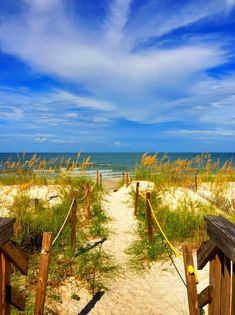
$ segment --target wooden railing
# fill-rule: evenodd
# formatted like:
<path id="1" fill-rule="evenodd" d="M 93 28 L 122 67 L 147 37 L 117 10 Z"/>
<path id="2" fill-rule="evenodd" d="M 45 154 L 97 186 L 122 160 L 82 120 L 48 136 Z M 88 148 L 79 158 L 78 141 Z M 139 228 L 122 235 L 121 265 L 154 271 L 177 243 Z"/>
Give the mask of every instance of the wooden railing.
<path id="1" fill-rule="evenodd" d="M 224 217 L 220 216 L 205 216 L 207 232 L 209 240 L 203 243 L 197 252 L 197 269 L 202 270 L 209 262 L 209 285 L 201 292 L 197 294 L 196 276 L 195 272 L 189 272 L 189 266 L 193 266 L 193 260 L 192 249 L 190 245 L 184 245 L 183 249 L 185 268 L 185 272 L 187 285 L 188 299 L 190 315 L 199 315 L 202 308 L 208 304 L 208 315 L 235 315 L 235 225 Z"/>
<path id="2" fill-rule="evenodd" d="M 25 308 L 25 297 L 20 294 L 15 288 L 11 286 L 11 263 L 20 271 L 22 275 L 26 275 L 28 271 L 28 257 L 20 247 L 14 242 L 10 240 L 13 234 L 13 225 L 16 219 L 12 218 L 0 218 L 0 283 L 0 314 L 6 315 L 10 314 L 10 309 L 12 305 L 22 312 Z"/>

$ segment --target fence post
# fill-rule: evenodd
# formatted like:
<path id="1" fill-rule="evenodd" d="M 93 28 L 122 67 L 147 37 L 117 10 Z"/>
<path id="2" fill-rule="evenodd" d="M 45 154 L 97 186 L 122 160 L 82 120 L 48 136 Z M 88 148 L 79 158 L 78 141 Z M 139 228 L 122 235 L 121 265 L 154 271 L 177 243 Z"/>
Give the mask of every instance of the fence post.
<path id="1" fill-rule="evenodd" d="M 138 208 L 139 194 L 139 182 L 137 182 L 136 185 L 136 189 L 135 200 L 135 204 L 134 215 L 137 216 Z"/>
<path id="2" fill-rule="evenodd" d="M 75 253 L 76 239 L 76 232 L 77 214 L 77 199 L 76 201 L 77 195 L 75 191 L 72 195 L 73 199 L 73 205 L 72 205 L 70 221 L 71 227 L 71 247 L 73 255 Z"/>
<path id="3" fill-rule="evenodd" d="M 196 169 L 195 174 L 195 178 L 194 176 L 195 182 L 195 190 L 197 193 L 198 187 L 198 178 L 197 177 L 198 173 Z"/>
<path id="4" fill-rule="evenodd" d="M 89 221 L 91 216 L 90 209 L 90 186 L 88 182 L 86 185 L 86 194 L 87 210 L 87 217 Z"/>
<path id="5" fill-rule="evenodd" d="M 100 172 L 100 188 L 102 188 L 102 174 Z"/>
<path id="6" fill-rule="evenodd" d="M 127 170 L 126 173 L 126 179 L 125 177 L 126 183 L 126 187 L 128 187 L 129 181 L 129 175 Z"/>
<path id="7" fill-rule="evenodd" d="M 46 293 L 47 281 L 48 277 L 49 265 L 51 255 L 52 247 L 52 233 L 48 232 L 44 232 L 43 234 L 42 247 L 40 261 L 39 271 L 37 285 L 36 297 L 35 304 L 34 315 L 42 315 L 44 312 L 44 308 Z"/>
<path id="8" fill-rule="evenodd" d="M 123 184 L 124 186 L 125 180 L 125 172 L 122 173 L 122 178 Z"/>
<path id="9" fill-rule="evenodd" d="M 10 272 L 11 274 L 10 266 L 10 262 L 8 261 L 3 253 L 0 254 L 1 258 L 1 294 L 2 292 L 1 301 L 1 313 L 4 315 L 10 315 L 10 305 L 9 292 L 7 292 L 8 289 L 10 285 Z"/>
<path id="10" fill-rule="evenodd" d="M 189 311 L 190 315 L 198 315 L 200 314 L 198 304 L 198 297 L 197 293 L 196 280 L 195 273 L 190 274 L 188 270 L 189 265 L 190 266 L 194 267 L 192 251 L 192 247 L 189 245 L 186 245 L 186 244 L 182 246 L 184 262 L 185 274 L 186 281 L 187 285 L 188 299 Z"/>
<path id="11" fill-rule="evenodd" d="M 100 178 L 98 177 L 100 177 L 98 168 L 96 171 L 96 186 L 99 187 L 99 182 Z"/>
<path id="12" fill-rule="evenodd" d="M 147 217 L 148 233 L 148 237 L 149 241 L 152 241 L 153 236 L 152 225 L 152 219 L 150 206 L 149 201 L 150 203 L 150 192 L 147 192 L 146 195 L 146 211 Z"/>

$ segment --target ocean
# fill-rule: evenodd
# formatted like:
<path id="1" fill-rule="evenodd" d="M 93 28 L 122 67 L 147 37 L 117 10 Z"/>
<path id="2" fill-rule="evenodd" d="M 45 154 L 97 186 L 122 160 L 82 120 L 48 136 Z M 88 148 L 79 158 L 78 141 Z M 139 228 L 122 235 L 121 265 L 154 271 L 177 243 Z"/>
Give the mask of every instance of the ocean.
<path id="1" fill-rule="evenodd" d="M 97 168 L 101 172 L 103 177 L 121 177 L 123 172 L 127 170 L 133 174 L 136 164 L 140 162 L 143 152 L 127 153 L 113 153 L 105 152 L 101 153 L 91 152 L 86 153 L 81 153 L 79 161 L 82 161 L 89 157 L 91 162 L 94 163 L 92 166 L 87 169 L 87 174 L 91 176 L 95 175 Z M 40 159 L 45 160 L 57 159 L 58 160 L 71 158 L 71 160 L 76 160 L 77 156 L 77 153 L 60 153 L 62 152 L 54 153 L 36 153 L 38 152 L 30 153 L 14 153 L 8 152 L 6 153 L 0 153 L 0 169 L 9 158 L 11 162 L 12 161 L 17 161 L 19 156 L 25 160 L 30 160 L 35 153 Z M 218 153 L 205 153 L 210 154 L 213 161 L 217 161 L 219 158 L 221 165 L 227 160 L 231 160 L 235 161 L 235 152 L 228 153 L 222 152 Z M 202 154 L 201 152 L 189 153 L 184 153 L 181 152 L 177 153 L 167 153 L 171 161 L 178 159 L 191 159 L 198 155 Z M 160 158 L 166 153 L 158 153 L 158 157 Z M 153 152 L 148 154 L 154 154 Z"/>

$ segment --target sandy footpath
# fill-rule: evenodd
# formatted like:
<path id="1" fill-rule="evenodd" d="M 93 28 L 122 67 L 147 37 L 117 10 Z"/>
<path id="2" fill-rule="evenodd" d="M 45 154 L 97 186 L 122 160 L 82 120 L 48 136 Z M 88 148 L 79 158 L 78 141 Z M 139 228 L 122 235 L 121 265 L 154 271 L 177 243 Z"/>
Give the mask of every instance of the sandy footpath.
<path id="1" fill-rule="evenodd" d="M 94 315 L 167 315 L 188 314 L 187 298 L 186 289 L 176 272 L 172 264 L 168 261 L 153 263 L 151 268 L 139 274 L 134 273 L 130 268 L 128 264 L 129 256 L 125 251 L 137 236 L 136 231 L 136 221 L 133 214 L 133 206 L 131 202 L 130 191 L 135 185 L 133 182 L 128 188 L 124 187 L 120 188 L 117 192 L 109 192 L 104 197 L 103 206 L 110 218 L 109 228 L 112 232 L 109 239 L 103 245 L 103 249 L 112 255 L 121 269 L 121 274 L 113 279 L 108 290 L 95 305 L 91 310 L 89 314 Z M 61 286 L 58 291 L 62 297 L 62 302 L 57 309 L 59 314 L 87 314 L 89 313 L 80 313 L 81 311 L 92 298 L 85 289 L 80 289 L 71 278 L 66 285 Z M 199 279 L 204 279 L 199 286 L 199 291 L 206 286 L 208 280 L 207 275 L 208 271 L 199 272 Z M 179 259 L 175 259 L 175 263 L 184 277 L 184 271 L 183 264 Z M 81 297 L 80 301 L 75 301 L 70 299 L 71 293 L 75 291 Z M 146 182 L 142 182 L 139 188 L 143 191 L 153 188 Z"/>

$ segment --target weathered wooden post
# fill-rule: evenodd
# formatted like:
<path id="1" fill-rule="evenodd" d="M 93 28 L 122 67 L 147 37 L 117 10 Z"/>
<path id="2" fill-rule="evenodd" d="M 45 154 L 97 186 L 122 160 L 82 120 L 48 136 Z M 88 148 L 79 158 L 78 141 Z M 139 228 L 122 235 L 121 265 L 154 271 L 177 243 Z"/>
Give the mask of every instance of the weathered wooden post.
<path id="1" fill-rule="evenodd" d="M 96 173 L 96 186 L 99 187 L 100 179 L 99 171 L 97 168 Z"/>
<path id="2" fill-rule="evenodd" d="M 125 180 L 126 182 L 126 187 L 128 187 L 129 183 L 129 175 L 127 170 L 126 172 Z"/>
<path id="3" fill-rule="evenodd" d="M 193 260 L 192 249 L 191 245 L 183 245 L 182 247 L 184 260 L 185 274 L 187 286 L 188 298 L 188 303 L 189 307 L 190 315 L 200 315 L 200 312 L 198 304 L 198 299 L 196 283 L 196 276 L 194 270 L 194 265 Z"/>
<path id="4" fill-rule="evenodd" d="M 1 305 L 1 311 L 3 315 L 9 315 L 11 311 L 10 298 L 8 290 L 10 287 L 10 278 L 11 270 L 9 261 L 6 258 L 3 253 L 0 254 L 1 258 L 1 286 L 2 290 Z"/>
<path id="5" fill-rule="evenodd" d="M 44 232 L 43 234 L 42 247 L 40 261 L 39 271 L 37 285 L 36 296 L 34 314 L 37 315 L 42 315 L 44 312 L 44 308 L 46 293 L 47 281 L 48 277 L 49 265 L 52 249 L 52 233 L 48 232 Z"/>
<path id="6" fill-rule="evenodd" d="M 137 182 L 136 185 L 135 201 L 135 204 L 134 215 L 137 216 L 138 208 L 139 194 L 139 182 Z"/>
<path id="7" fill-rule="evenodd" d="M 123 172 L 122 175 L 122 180 L 124 186 L 125 180 L 125 172 Z"/>
<path id="8" fill-rule="evenodd" d="M 100 187 L 101 189 L 103 184 L 102 181 L 102 174 L 100 172 Z"/>
<path id="9" fill-rule="evenodd" d="M 74 191 L 72 195 L 73 199 L 72 203 L 73 201 L 71 212 L 70 222 L 71 226 L 71 236 L 70 234 L 71 242 L 71 249 L 73 254 L 75 253 L 76 241 L 76 233 L 77 215 L 77 195 Z"/>
<path id="10" fill-rule="evenodd" d="M 194 178 L 195 180 L 195 190 L 197 193 L 198 187 L 198 178 L 197 177 L 198 173 L 196 169 Z"/>
<path id="11" fill-rule="evenodd" d="M 153 236 L 152 225 L 152 220 L 150 204 L 150 192 L 147 192 L 146 195 L 146 209 L 147 219 L 148 233 L 148 237 L 149 241 L 152 241 Z"/>
<path id="12" fill-rule="evenodd" d="M 91 217 L 90 209 L 91 205 L 90 204 L 90 186 L 88 182 L 86 185 L 86 195 L 87 211 L 87 217 L 89 221 Z"/>

